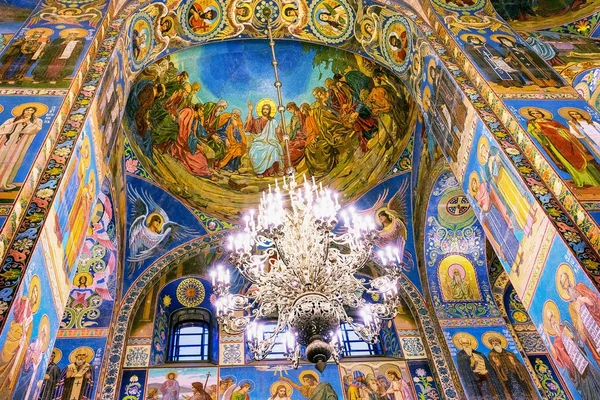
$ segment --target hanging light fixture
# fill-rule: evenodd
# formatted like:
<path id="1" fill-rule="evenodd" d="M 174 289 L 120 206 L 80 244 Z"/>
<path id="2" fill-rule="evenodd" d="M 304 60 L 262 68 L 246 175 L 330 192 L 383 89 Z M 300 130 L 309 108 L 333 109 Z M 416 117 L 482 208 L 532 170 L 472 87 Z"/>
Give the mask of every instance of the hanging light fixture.
<path id="1" fill-rule="evenodd" d="M 322 372 L 331 357 L 337 364 L 340 358 L 342 342 L 340 324 L 345 322 L 367 343 L 378 343 L 382 321 L 394 318 L 400 303 L 397 294 L 404 243 L 397 248 L 389 247 L 379 252 L 383 274 L 370 280 L 355 276 L 372 256 L 376 234 L 374 218 L 356 212 L 352 208 L 340 211 L 338 194 L 305 177 L 303 183 L 297 183 L 289 157 L 288 136 L 282 123 L 283 133 L 289 167 L 281 182 L 277 181 L 263 194 L 257 211 L 252 210 L 244 217 L 245 227 L 241 233 L 230 236 L 230 262 L 252 286 L 244 295 L 230 292 L 231 285 L 230 272 L 223 265 L 211 270 L 213 290 L 217 297 L 216 308 L 217 319 L 224 331 L 230 334 L 245 333 L 249 350 L 257 360 L 264 359 L 271 351 L 279 335 L 285 335 L 286 355 L 297 368 L 301 355 L 301 347 L 305 347 L 306 358 Z M 266 8 L 262 10 L 268 22 L 268 30 L 279 102 L 278 109 L 284 122 L 284 112 L 271 29 L 270 10 Z M 277 318 L 277 323 L 272 333 L 264 335 L 262 320 Z M 350 310 L 358 310 L 361 317 L 356 319 Z M 369 302 L 365 298 L 368 294 L 379 302 Z"/>

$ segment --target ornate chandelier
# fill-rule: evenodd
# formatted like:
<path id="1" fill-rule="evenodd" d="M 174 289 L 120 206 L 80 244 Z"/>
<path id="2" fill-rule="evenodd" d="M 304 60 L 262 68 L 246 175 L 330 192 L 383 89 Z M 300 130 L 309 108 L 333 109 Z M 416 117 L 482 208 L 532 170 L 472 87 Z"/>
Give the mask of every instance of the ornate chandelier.
<path id="1" fill-rule="evenodd" d="M 398 248 L 389 247 L 379 251 L 382 266 L 380 275 L 370 280 L 356 276 L 358 272 L 372 256 L 374 242 L 377 237 L 373 218 L 356 212 L 352 209 L 340 211 L 337 194 L 304 177 L 304 184 L 297 183 L 294 170 L 289 168 L 280 185 L 279 180 L 263 194 L 257 212 L 253 209 L 244 217 L 245 227 L 242 232 L 230 237 L 230 262 L 251 285 L 246 294 L 231 293 L 230 272 L 220 265 L 211 271 L 213 288 L 217 297 L 216 308 L 217 319 L 224 331 L 230 334 L 246 333 L 248 347 L 255 359 L 262 360 L 270 353 L 279 335 L 285 335 L 286 355 L 297 368 L 304 346 L 306 358 L 322 372 L 331 357 L 337 364 L 341 355 L 341 342 L 340 323 L 346 323 L 367 343 L 378 343 L 382 321 L 391 319 L 396 315 L 399 304 L 397 293 L 404 247 Z M 282 99 L 269 17 L 266 14 L 276 80 L 280 112 L 283 120 Z M 262 320 L 277 318 L 274 332 L 264 335 Z M 284 129 L 285 146 L 289 157 L 288 137 Z M 361 311 L 358 319 L 351 310 Z M 366 301 L 368 295 L 379 302 Z"/>

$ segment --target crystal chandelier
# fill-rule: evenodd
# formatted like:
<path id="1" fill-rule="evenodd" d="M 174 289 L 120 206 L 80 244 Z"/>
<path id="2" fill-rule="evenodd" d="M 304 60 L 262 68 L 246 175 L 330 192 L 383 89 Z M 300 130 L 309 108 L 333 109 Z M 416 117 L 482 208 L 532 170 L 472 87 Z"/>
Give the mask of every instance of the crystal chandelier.
<path id="1" fill-rule="evenodd" d="M 244 217 L 245 227 L 241 232 L 229 237 L 231 253 L 230 262 L 251 285 L 245 294 L 231 293 L 230 272 L 221 265 L 211 271 L 213 290 L 217 297 L 216 306 L 217 319 L 226 333 L 233 334 L 246 333 L 248 347 L 256 360 L 264 359 L 271 351 L 279 335 L 285 335 L 286 355 L 297 368 L 304 346 L 306 358 L 322 372 L 330 357 L 337 363 L 341 355 L 341 341 L 340 323 L 347 323 L 365 342 L 377 344 L 382 323 L 396 316 L 399 303 L 397 292 L 404 247 L 402 242 L 400 248 L 389 247 L 379 251 L 382 274 L 372 279 L 358 277 L 357 273 L 372 256 L 374 243 L 377 235 L 373 218 L 356 212 L 352 209 L 339 211 L 338 194 L 304 177 L 303 184 L 297 183 L 294 169 L 289 168 L 282 180 L 263 192 L 258 211 L 252 210 Z M 269 17 L 267 16 L 270 43 L 272 50 L 280 112 L 283 120 L 282 99 Z M 277 318 L 274 332 L 264 335 L 262 321 Z M 284 139 L 288 155 L 288 137 L 284 130 Z M 349 310 L 358 310 L 361 318 L 355 318 L 356 313 Z M 366 296 L 379 300 L 375 302 L 367 301 Z"/>

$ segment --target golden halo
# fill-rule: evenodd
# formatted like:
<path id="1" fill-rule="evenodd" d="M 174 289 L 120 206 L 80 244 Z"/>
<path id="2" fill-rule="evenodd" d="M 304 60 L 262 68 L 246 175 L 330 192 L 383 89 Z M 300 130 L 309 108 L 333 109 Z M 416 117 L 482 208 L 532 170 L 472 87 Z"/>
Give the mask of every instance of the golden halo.
<path id="1" fill-rule="evenodd" d="M 388 372 L 393 371 L 397 373 L 398 377 L 402 378 L 402 374 L 398 367 L 388 367 L 384 372 L 384 376 L 387 377 Z"/>
<path id="2" fill-rule="evenodd" d="M 174 375 L 175 375 L 174 379 L 177 379 L 178 376 L 177 372 L 173 371 L 169 371 L 171 372 L 168 372 L 165 376 L 166 379 L 170 379 L 168 377 L 173 374 Z"/>
<path id="3" fill-rule="evenodd" d="M 85 277 L 86 279 L 86 284 L 85 282 L 86 287 L 93 283 L 93 278 L 91 274 L 87 272 L 81 272 L 76 274 L 73 280 L 73 284 L 76 286 L 78 286 L 80 277 Z"/>
<path id="4" fill-rule="evenodd" d="M 85 346 L 81 346 L 72 351 L 69 355 L 69 359 L 70 363 L 75 363 L 76 357 L 77 355 L 84 354 L 85 356 L 85 362 L 88 363 L 93 359 L 95 354 L 91 347 Z"/>
<path id="5" fill-rule="evenodd" d="M 49 28 L 31 28 L 25 32 L 25 36 L 27 37 L 31 36 L 34 32 L 39 32 L 41 33 L 43 37 L 47 37 L 51 36 L 54 32 L 54 30 Z"/>
<path id="6" fill-rule="evenodd" d="M 41 344 L 41 352 L 45 352 L 48 346 L 50 339 L 50 322 L 48 317 L 45 313 L 42 317 L 38 326 L 38 338 L 43 328 L 46 328 L 46 335 L 43 342 Z"/>
<path id="7" fill-rule="evenodd" d="M 430 69 L 433 67 L 434 71 L 437 67 L 435 61 L 433 58 L 431 58 L 428 63 L 427 68 L 427 72 L 426 70 L 427 75 L 427 79 L 430 84 L 433 84 L 433 78 L 429 73 Z"/>
<path id="8" fill-rule="evenodd" d="M 293 4 L 287 4 L 283 6 L 281 15 L 284 20 L 292 22 L 298 17 L 294 16 L 290 16 L 286 15 L 287 10 L 294 10 L 299 13 L 299 11 L 297 7 Z"/>
<path id="9" fill-rule="evenodd" d="M 465 42 L 468 42 L 467 38 L 470 37 L 475 37 L 479 39 L 482 43 L 486 43 L 486 41 L 485 37 L 482 36 L 477 34 L 470 33 L 467 33 L 460 35 L 460 39 Z"/>
<path id="10" fill-rule="evenodd" d="M 160 19 L 161 26 L 165 21 L 170 21 L 171 23 L 171 28 L 168 30 L 162 33 L 163 36 L 168 35 L 172 33 L 176 33 L 175 26 L 175 21 L 173 17 L 169 15 L 168 15 Z"/>
<path id="11" fill-rule="evenodd" d="M 44 115 L 45 115 L 48 110 L 48 106 L 42 103 L 36 102 L 27 102 L 29 103 L 24 103 L 14 107 L 11 112 L 12 112 L 12 115 L 16 117 L 21 115 L 24 110 L 25 109 L 29 107 L 34 107 L 38 110 L 34 113 L 36 117 L 40 118 Z"/>
<path id="12" fill-rule="evenodd" d="M 282 381 L 276 381 L 271 385 L 270 390 L 271 396 L 275 398 L 277 389 L 280 386 L 284 386 L 286 389 L 286 395 L 289 399 L 290 398 L 293 392 L 293 388 L 292 387 L 289 383 Z"/>
<path id="13" fill-rule="evenodd" d="M 547 300 L 544 305 L 543 310 L 543 320 L 544 328 L 548 334 L 552 336 L 556 336 L 557 332 L 551 326 L 547 315 L 549 311 L 553 312 L 556 318 L 560 322 L 560 312 L 555 302 L 551 300 Z"/>
<path id="14" fill-rule="evenodd" d="M 431 103 L 431 90 L 429 86 L 425 86 L 422 96 L 423 107 L 425 111 L 428 111 L 430 107 Z"/>
<path id="15" fill-rule="evenodd" d="M 490 344 L 491 339 L 498 339 L 500 342 L 502 348 L 506 348 L 508 345 L 507 339 L 501 334 L 498 332 L 492 331 L 488 331 L 482 335 L 482 342 L 487 348 L 492 349 L 493 346 Z"/>
<path id="16" fill-rule="evenodd" d="M 460 332 L 455 334 L 452 338 L 453 344 L 454 342 L 455 347 L 462 351 L 463 348 L 461 344 L 460 345 L 460 340 L 464 338 L 469 339 L 470 343 L 472 349 L 475 350 L 479 347 L 479 343 L 476 338 L 472 335 L 466 332 Z"/>
<path id="17" fill-rule="evenodd" d="M 373 20 L 369 18 L 365 18 L 360 24 L 360 30 L 362 34 L 370 39 L 376 34 L 375 25 Z M 366 28 L 369 24 L 372 28 L 371 32 L 369 33 Z"/>
<path id="18" fill-rule="evenodd" d="M 511 41 L 513 44 L 516 43 L 516 39 L 513 37 L 503 34 L 493 34 L 495 35 L 491 35 L 491 40 L 496 41 L 494 42 L 500 43 L 500 38 L 505 38 Z"/>
<path id="19" fill-rule="evenodd" d="M 544 109 L 539 107 L 521 107 L 523 108 L 519 109 L 519 113 L 526 118 L 530 120 L 533 118 L 529 115 L 529 111 L 536 110 L 543 114 L 543 117 L 548 120 L 552 120 L 553 118 L 553 114 L 547 110 Z"/>
<path id="20" fill-rule="evenodd" d="M 277 110 L 277 107 L 274 101 L 268 98 L 264 98 L 260 100 L 259 100 L 256 105 L 256 111 L 258 115 L 258 116 L 262 116 L 262 113 L 261 113 L 263 105 L 267 104 L 271 107 L 271 111 L 270 118 L 274 118 L 276 114 Z"/>
<path id="21" fill-rule="evenodd" d="M 567 263 L 561 263 L 558 268 L 555 277 L 557 290 L 559 295 L 563 300 L 568 301 L 570 300 L 570 296 L 562 286 L 561 282 L 563 274 L 566 274 L 569 280 L 574 287 L 575 283 L 575 279 L 573 270 Z"/>
<path id="22" fill-rule="evenodd" d="M 54 361 L 55 365 L 56 363 L 57 365 L 62 358 L 62 351 L 58 348 L 55 347 L 51 352 L 55 354 Z"/>
<path id="23" fill-rule="evenodd" d="M 28 295 L 30 299 L 30 297 L 33 292 L 34 289 L 37 289 L 38 296 L 35 302 L 30 304 L 30 308 L 32 313 L 36 313 L 39 308 L 41 301 L 42 294 L 41 291 L 41 286 L 40 279 L 38 275 L 33 275 L 30 282 L 29 287 Z"/>
<path id="24" fill-rule="evenodd" d="M 314 377 L 318 383 L 320 381 L 318 375 L 314 372 L 310 370 L 305 370 L 307 371 L 304 371 L 299 374 L 299 378 L 298 378 L 300 382 L 303 382 L 303 380 L 306 376 L 310 375 Z"/>
<path id="25" fill-rule="evenodd" d="M 67 28 L 69 29 L 64 29 L 59 32 L 59 37 L 63 38 L 67 37 L 70 33 L 75 33 L 77 34 L 77 38 L 82 38 L 86 36 L 88 32 L 84 29 L 80 28 Z"/>
<path id="26" fill-rule="evenodd" d="M 485 165 L 487 162 L 489 157 L 489 153 L 490 147 L 487 137 L 482 135 L 479 140 L 478 142 L 477 149 L 477 158 L 479 162 L 481 165 Z M 483 155 L 482 150 L 485 147 L 488 151 L 488 155 L 486 156 Z"/>
<path id="27" fill-rule="evenodd" d="M 591 115 L 586 111 L 582 109 L 574 107 L 563 107 L 558 110 L 558 114 L 562 116 L 564 119 L 568 120 L 572 120 L 572 117 L 568 115 L 569 112 L 574 111 L 575 111 L 581 114 L 584 118 L 589 120 L 591 119 Z"/>
<path id="28" fill-rule="evenodd" d="M 147 221 L 147 226 L 153 218 L 155 216 L 157 216 L 160 220 L 161 225 L 164 224 L 164 219 L 162 215 L 158 213 L 150 213 L 146 219 Z"/>
<path id="29" fill-rule="evenodd" d="M 238 9 L 246 9 L 246 15 L 244 16 L 237 14 L 235 14 L 236 19 L 241 22 L 247 21 L 251 19 L 253 14 L 252 9 L 250 5 L 245 3 L 240 3 L 242 4 L 236 5 L 237 10 Z"/>
<path id="30" fill-rule="evenodd" d="M 469 178 L 469 182 L 468 187 L 470 195 L 474 198 L 475 198 L 479 189 L 480 185 L 480 181 L 479 174 L 476 172 L 478 171 L 474 171 L 470 174 Z M 474 184 L 476 185 L 474 188 Z"/>

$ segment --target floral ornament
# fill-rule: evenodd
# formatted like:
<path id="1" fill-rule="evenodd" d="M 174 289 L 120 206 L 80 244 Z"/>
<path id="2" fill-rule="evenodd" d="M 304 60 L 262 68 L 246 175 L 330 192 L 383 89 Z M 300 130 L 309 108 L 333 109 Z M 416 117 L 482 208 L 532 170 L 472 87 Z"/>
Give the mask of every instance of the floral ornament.
<path id="1" fill-rule="evenodd" d="M 182 281 L 177 287 L 176 291 L 176 295 L 179 302 L 186 307 L 195 307 L 202 303 L 204 299 L 205 295 L 205 290 L 202 282 L 197 279 L 193 278 L 187 278 Z"/>

